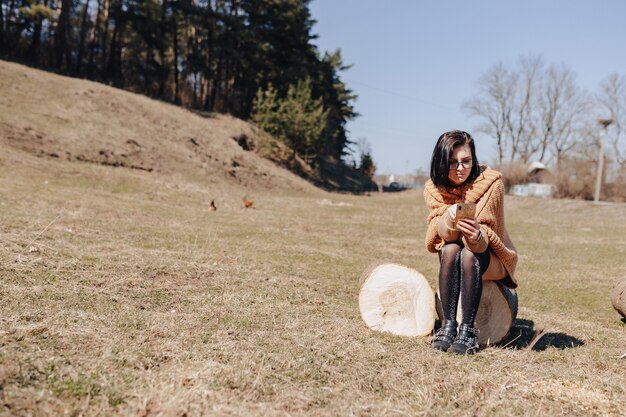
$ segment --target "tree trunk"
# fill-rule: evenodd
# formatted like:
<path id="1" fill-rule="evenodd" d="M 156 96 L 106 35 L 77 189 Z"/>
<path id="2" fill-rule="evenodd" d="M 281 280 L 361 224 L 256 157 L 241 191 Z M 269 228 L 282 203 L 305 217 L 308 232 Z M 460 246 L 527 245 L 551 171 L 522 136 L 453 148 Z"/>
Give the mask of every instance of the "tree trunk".
<path id="1" fill-rule="evenodd" d="M 4 41 L 5 22 L 4 13 L 3 15 L 4 4 L 4 0 L 0 0 L 0 52 L 4 51 L 4 46 L 5 48 Z"/>
<path id="2" fill-rule="evenodd" d="M 517 315 L 518 306 L 517 295 L 516 291 L 503 286 L 499 283 L 492 281 L 484 281 L 480 303 L 475 322 L 475 327 L 480 330 L 476 341 L 482 346 L 497 344 L 503 340 L 508 334 Z M 437 291 L 436 298 L 437 313 L 440 319 L 443 320 L 443 313 L 439 293 Z M 462 318 L 461 302 L 459 301 L 456 320 L 461 324 Z"/>
<path id="3" fill-rule="evenodd" d="M 616 283 L 611 292 L 611 301 L 613 306 L 619 313 L 622 317 L 626 318 L 626 277 L 624 277 Z"/>
<path id="4" fill-rule="evenodd" d="M 8 10 L 5 19 L 4 42 L 5 50 L 9 51 L 13 45 L 14 47 L 16 40 L 13 38 L 19 38 L 19 33 L 16 35 L 12 33 L 11 24 L 12 23 L 11 18 L 14 14 L 15 6 L 15 0 L 11 0 L 9 4 Z"/>
<path id="5" fill-rule="evenodd" d="M 173 50 L 174 58 L 173 56 L 174 76 L 174 87 L 175 85 L 174 94 L 174 103 L 179 104 L 181 103 L 179 95 L 179 81 L 178 58 L 179 53 L 178 46 L 178 26 L 177 22 L 176 11 L 174 11 L 172 16 L 173 20 Z"/>
<path id="6" fill-rule="evenodd" d="M 56 33 L 55 34 L 55 42 L 56 64 L 57 68 L 62 68 L 64 58 L 66 61 L 66 67 L 69 69 L 68 65 L 71 59 L 68 49 L 68 41 L 67 36 L 69 28 L 69 23 L 70 19 L 72 0 L 58 0 L 58 5 L 57 9 L 59 12 L 59 19 Z"/>
<path id="7" fill-rule="evenodd" d="M 108 0 L 105 0 L 104 16 L 105 20 L 103 36 L 103 45 L 102 49 L 103 53 L 103 77 L 107 82 L 111 82 L 116 86 L 120 87 L 124 85 L 121 75 L 121 33 L 123 29 L 124 22 L 122 20 L 122 1 L 118 0 L 113 11 L 115 24 L 110 44 L 108 46 L 108 52 L 107 54 L 108 29 L 110 18 L 109 8 L 110 4 Z"/>
<path id="8" fill-rule="evenodd" d="M 97 38 L 100 34 L 101 17 L 102 5 L 102 0 L 98 0 L 97 7 L 96 17 L 95 22 L 92 26 L 89 33 L 89 54 L 87 74 L 87 78 L 93 78 L 94 66 L 95 49 L 97 44 Z"/>
<path id="9" fill-rule="evenodd" d="M 498 156 L 498 166 L 501 169 L 503 162 L 504 157 L 503 153 L 504 153 L 503 147 L 502 138 L 500 134 L 497 135 Z"/>
<path id="10" fill-rule="evenodd" d="M 103 4 L 102 15 L 102 21 L 104 22 L 100 36 L 99 40 L 101 53 L 101 63 L 100 67 L 102 72 L 101 72 L 100 76 L 104 78 L 105 81 L 109 81 L 106 76 L 108 69 L 111 51 L 107 55 L 108 39 L 110 15 L 110 0 L 104 0 Z M 117 32 L 117 27 L 119 23 L 120 14 L 116 12 L 115 21 L 115 29 Z M 119 6 L 121 10 L 121 0 L 118 0 Z"/>
<path id="11" fill-rule="evenodd" d="M 87 24 L 88 12 L 90 0 L 87 0 L 84 8 L 81 26 L 80 37 L 78 49 L 77 64 L 76 62 L 75 74 L 80 75 L 83 57 L 83 53 L 87 31 Z"/>
<path id="12" fill-rule="evenodd" d="M 198 78 L 198 74 L 196 70 L 195 61 L 192 57 L 197 57 L 196 48 L 196 30 L 195 26 L 196 21 L 195 16 L 196 1 L 192 1 L 194 9 L 193 17 L 188 13 L 186 13 L 184 30 L 186 42 L 186 61 L 187 63 L 184 68 L 185 69 L 182 76 L 184 81 L 188 81 L 191 73 L 193 78 L 192 84 L 193 86 L 192 92 L 193 102 L 193 108 L 197 107 L 198 103 L 197 101 L 198 95 L 197 89 L 199 85 Z"/>
<path id="13" fill-rule="evenodd" d="M 28 58 L 31 62 L 37 66 L 39 62 L 39 47 L 41 42 L 42 22 L 40 18 L 34 23 L 33 33 L 30 47 L 27 54 Z M 38 1 L 34 4 L 40 4 L 40 1 Z M 1 4 L 0 7 L 1 10 Z"/>
<path id="14" fill-rule="evenodd" d="M 432 333 L 435 320 L 435 300 L 433 291 L 425 278 L 418 272 L 402 265 L 390 263 L 380 263 L 371 266 L 362 275 L 360 279 L 359 306 L 361 315 L 367 326 L 373 330 L 406 336 L 424 336 Z"/>
<path id="15" fill-rule="evenodd" d="M 202 103 L 201 107 L 205 110 L 210 111 L 212 105 L 211 102 L 211 80 L 207 76 L 203 75 L 202 77 L 201 92 L 200 103 Z"/>
<path id="16" fill-rule="evenodd" d="M 162 99 L 166 99 L 165 95 L 165 91 L 168 80 L 169 73 L 169 69 L 166 63 L 166 54 L 165 47 L 166 49 L 165 41 L 167 37 L 168 30 L 167 12 L 168 4 L 168 0 L 163 0 L 160 26 L 161 30 L 160 36 L 161 38 L 158 45 L 158 50 L 160 65 L 159 74 L 160 72 L 159 86 L 157 95 Z"/>
<path id="17" fill-rule="evenodd" d="M 123 67 L 125 43 L 124 42 L 126 38 L 125 32 L 127 28 L 124 22 L 120 23 L 122 24 L 116 25 L 118 27 L 115 46 L 116 46 L 115 55 L 112 54 L 112 58 L 111 63 L 112 73 L 117 84 L 121 86 L 126 85 L 126 81 L 124 78 Z"/>
<path id="18" fill-rule="evenodd" d="M 221 90 L 221 71 L 219 61 L 216 66 L 216 70 L 214 72 L 214 78 L 210 82 L 210 104 L 211 108 L 207 108 L 208 111 L 220 111 L 219 105 L 218 101 L 220 96 Z"/>
<path id="19" fill-rule="evenodd" d="M 115 51 L 119 28 L 119 23 L 116 19 L 111 40 L 110 45 L 108 45 L 108 52 L 105 54 L 106 49 L 103 49 L 103 65 L 102 69 L 103 69 L 102 75 L 104 80 L 107 82 L 113 81 L 113 85 L 118 85 L 114 80 L 114 74 L 113 76 L 114 69 Z M 104 37 L 105 36 L 109 37 L 105 33 Z"/>
<path id="20" fill-rule="evenodd" d="M 213 65 L 216 61 L 215 57 L 217 32 L 217 26 L 216 22 L 219 11 L 217 2 L 214 4 L 209 0 L 206 10 L 206 42 L 204 46 L 205 61 L 204 70 L 204 78 L 206 83 L 205 96 L 203 104 L 204 109 L 208 111 L 214 111 L 219 79 L 218 75 L 219 71 L 219 64 Z"/>

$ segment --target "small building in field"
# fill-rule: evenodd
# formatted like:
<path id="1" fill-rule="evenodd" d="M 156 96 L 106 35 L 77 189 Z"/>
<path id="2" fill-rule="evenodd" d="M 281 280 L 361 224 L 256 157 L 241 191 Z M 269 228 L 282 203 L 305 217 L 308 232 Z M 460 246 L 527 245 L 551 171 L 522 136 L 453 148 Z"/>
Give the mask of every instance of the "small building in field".
<path id="1" fill-rule="evenodd" d="M 548 182 L 549 180 L 550 172 L 546 165 L 540 162 L 533 162 L 528 165 L 527 178 L 524 183 L 513 185 L 511 188 L 511 194 L 518 196 L 529 197 L 552 198 L 554 194 L 554 186 Z"/>

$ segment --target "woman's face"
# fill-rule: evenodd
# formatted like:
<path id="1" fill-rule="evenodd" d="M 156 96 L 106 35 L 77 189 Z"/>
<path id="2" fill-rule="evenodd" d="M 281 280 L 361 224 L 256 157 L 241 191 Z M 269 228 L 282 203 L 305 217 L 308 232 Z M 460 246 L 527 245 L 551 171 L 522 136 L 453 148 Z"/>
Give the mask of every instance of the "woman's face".
<path id="1" fill-rule="evenodd" d="M 450 162 L 448 178 L 454 185 L 459 185 L 465 182 L 470 174 L 473 161 L 472 160 L 471 147 L 467 144 L 463 145 L 459 145 L 453 148 L 450 157 Z"/>

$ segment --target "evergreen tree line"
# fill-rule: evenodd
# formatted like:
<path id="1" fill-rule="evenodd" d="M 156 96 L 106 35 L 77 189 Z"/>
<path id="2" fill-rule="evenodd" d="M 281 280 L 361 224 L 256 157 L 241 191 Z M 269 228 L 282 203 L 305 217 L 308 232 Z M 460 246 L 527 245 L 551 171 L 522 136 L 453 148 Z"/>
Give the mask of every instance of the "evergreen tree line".
<path id="1" fill-rule="evenodd" d="M 356 116 L 353 106 L 355 96 L 340 79 L 340 72 L 348 68 L 342 61 L 340 51 L 320 54 L 313 43 L 312 21 L 307 0 L 0 0 L 0 56 L 57 72 L 98 81 L 199 110 L 226 113 L 245 119 L 254 118 L 265 128 L 290 142 L 295 152 L 307 157 L 332 157 L 338 160 L 349 150 L 345 124 Z M 292 109 L 289 115 L 294 125 L 270 113 Z M 299 124 L 299 111 L 308 111 L 304 126 Z"/>

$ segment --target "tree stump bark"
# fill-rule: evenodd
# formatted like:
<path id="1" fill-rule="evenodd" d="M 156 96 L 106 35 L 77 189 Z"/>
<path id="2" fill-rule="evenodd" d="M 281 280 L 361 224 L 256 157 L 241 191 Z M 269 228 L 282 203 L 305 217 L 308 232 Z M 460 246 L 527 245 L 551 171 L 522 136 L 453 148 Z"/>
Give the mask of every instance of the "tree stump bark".
<path id="1" fill-rule="evenodd" d="M 517 294 L 515 290 L 508 288 L 497 282 L 491 281 L 483 281 L 483 289 L 479 306 L 475 322 L 475 327 L 480 331 L 477 337 L 477 341 L 479 345 L 484 346 L 496 344 L 502 341 L 508 334 L 517 315 L 518 305 Z M 443 313 L 438 290 L 436 296 L 436 307 L 439 318 L 443 321 Z M 456 320 L 461 324 L 462 320 L 461 300 L 457 307 L 457 316 Z"/>
<path id="2" fill-rule="evenodd" d="M 613 306 L 618 312 L 622 317 L 626 318 L 626 276 L 616 283 L 611 292 L 611 301 Z"/>
<path id="3" fill-rule="evenodd" d="M 361 315 L 368 327 L 374 330 L 405 336 L 424 336 L 432 333 L 435 320 L 435 297 L 432 289 L 423 275 L 412 269 L 395 263 L 382 263 L 371 266 L 363 273 L 360 279 L 359 306 Z"/>

